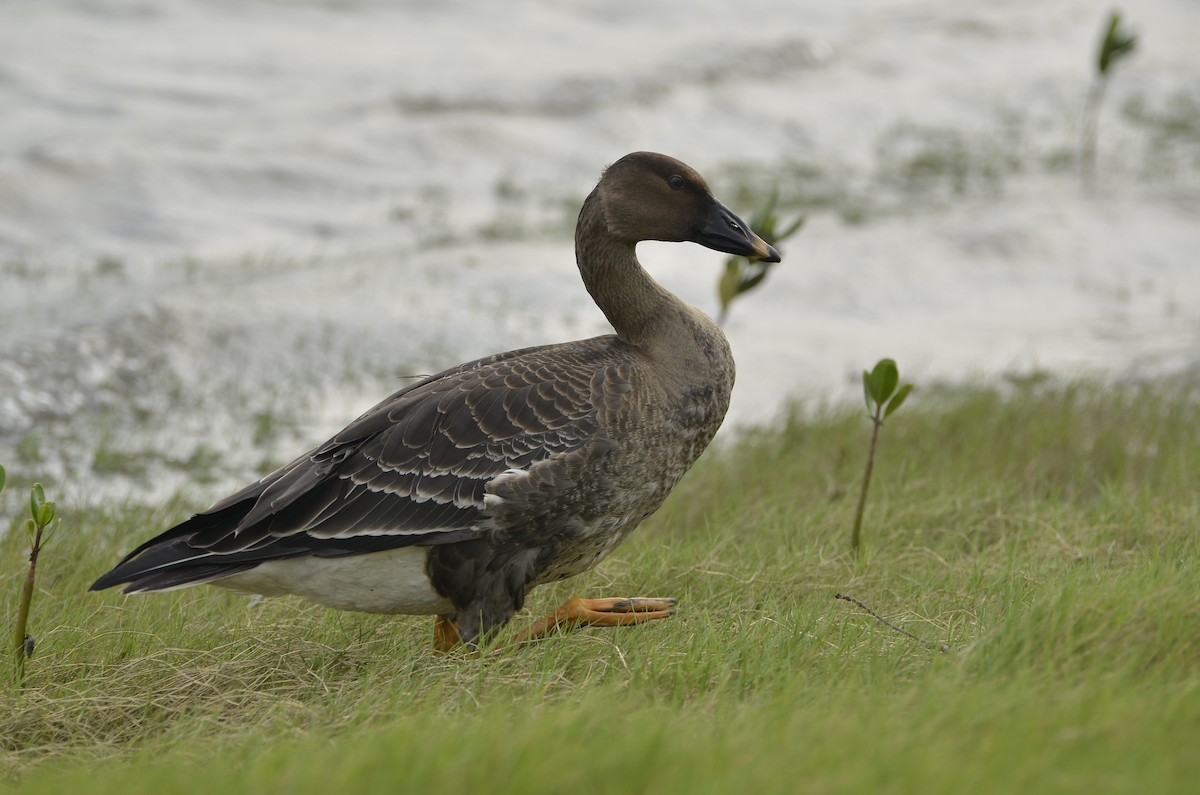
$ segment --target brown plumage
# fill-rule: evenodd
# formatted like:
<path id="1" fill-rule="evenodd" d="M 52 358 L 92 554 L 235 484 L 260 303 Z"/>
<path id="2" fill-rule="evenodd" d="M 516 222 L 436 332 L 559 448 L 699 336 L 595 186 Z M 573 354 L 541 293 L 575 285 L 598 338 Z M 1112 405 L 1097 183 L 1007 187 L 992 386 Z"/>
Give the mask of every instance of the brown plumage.
<path id="1" fill-rule="evenodd" d="M 734 378 L 734 363 L 725 337 L 713 321 L 657 284 L 638 263 L 634 246 L 641 240 L 694 241 L 715 250 L 778 261 L 778 254 L 714 198 L 700 175 L 676 159 L 639 151 L 609 166 L 581 209 L 576 236 L 577 261 L 585 285 L 617 334 L 503 353 L 464 364 L 402 389 L 362 415 L 328 442 L 139 547 L 91 587 L 96 590 L 127 583 L 126 592 L 155 592 L 204 582 L 258 594 L 294 593 L 336 608 L 391 613 L 436 614 L 438 647 L 470 643 L 510 620 L 530 588 L 591 569 L 658 506 L 711 440 L 726 413 Z M 674 599 L 574 600 L 530 633 L 565 624 L 628 624 L 664 616 Z"/>

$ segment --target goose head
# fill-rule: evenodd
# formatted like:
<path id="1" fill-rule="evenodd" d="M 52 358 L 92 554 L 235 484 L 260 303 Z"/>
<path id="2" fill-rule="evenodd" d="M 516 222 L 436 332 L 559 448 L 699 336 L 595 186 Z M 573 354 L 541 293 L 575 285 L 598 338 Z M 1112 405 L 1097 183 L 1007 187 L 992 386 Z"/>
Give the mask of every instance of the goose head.
<path id="1" fill-rule="evenodd" d="M 677 242 L 691 241 L 717 251 L 769 262 L 780 262 L 779 253 L 751 230 L 749 226 L 715 198 L 702 176 L 689 166 L 669 156 L 648 152 L 635 152 L 620 159 L 605 170 L 597 188 L 609 234 L 630 244 L 645 240 Z"/>

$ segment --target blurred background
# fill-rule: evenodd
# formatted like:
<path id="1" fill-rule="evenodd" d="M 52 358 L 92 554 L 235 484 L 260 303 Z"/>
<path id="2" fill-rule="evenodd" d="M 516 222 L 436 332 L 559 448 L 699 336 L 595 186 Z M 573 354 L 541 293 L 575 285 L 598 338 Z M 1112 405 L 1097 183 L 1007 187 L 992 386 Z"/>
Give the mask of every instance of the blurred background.
<path id="1" fill-rule="evenodd" d="M 187 492 L 211 498 L 315 444 L 412 377 L 500 350 L 607 332 L 576 275 L 571 234 L 580 203 L 607 164 L 633 149 L 664 151 L 699 169 L 725 203 L 746 216 L 778 189 L 780 216 L 808 218 L 763 286 L 736 301 L 725 324 L 740 367 L 728 429 L 771 422 L 789 406 L 860 398 L 859 371 L 890 355 L 916 384 L 1086 376 L 1113 380 L 1157 376 L 1200 367 L 1200 5 L 1190 0 L 1138 0 L 1123 11 L 1137 48 L 1111 71 L 1098 113 L 1094 176 L 1080 175 L 1081 116 L 1096 77 L 1096 55 L 1111 8 L 1088 0 L 665 0 L 661 2 L 184 0 L 17 2 L 0 4 L 0 451 L 11 480 L 40 479 L 66 500 Z M 667 287 L 714 315 L 724 257 L 693 245 L 643 244 L 641 260 Z"/>

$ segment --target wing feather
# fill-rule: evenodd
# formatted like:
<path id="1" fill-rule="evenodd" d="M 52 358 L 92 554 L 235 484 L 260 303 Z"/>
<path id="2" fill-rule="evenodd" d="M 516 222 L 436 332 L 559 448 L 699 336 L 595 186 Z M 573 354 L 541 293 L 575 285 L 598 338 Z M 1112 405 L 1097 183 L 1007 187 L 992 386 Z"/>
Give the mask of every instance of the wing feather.
<path id="1" fill-rule="evenodd" d="M 612 413 L 615 394 L 613 381 L 602 374 L 616 368 L 615 338 L 599 338 L 591 345 L 546 346 L 487 358 L 444 372 L 397 392 L 355 420 L 327 442 L 137 549 L 92 587 L 96 589 L 128 581 L 130 590 L 151 588 L 154 582 L 175 586 L 218 576 L 223 564 L 240 571 L 252 562 L 301 554 L 341 555 L 420 543 L 424 545 L 457 542 L 497 527 L 494 499 L 484 502 L 490 480 L 581 449 L 598 439 L 598 412 Z M 172 568 L 193 568 L 195 579 Z"/>

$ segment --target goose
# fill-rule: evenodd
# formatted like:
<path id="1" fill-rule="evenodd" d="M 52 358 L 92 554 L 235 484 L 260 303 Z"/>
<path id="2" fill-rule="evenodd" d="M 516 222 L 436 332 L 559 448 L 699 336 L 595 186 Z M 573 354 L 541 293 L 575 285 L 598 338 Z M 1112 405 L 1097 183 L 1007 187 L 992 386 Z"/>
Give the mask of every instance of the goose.
<path id="1" fill-rule="evenodd" d="M 125 584 L 125 593 L 159 592 L 205 583 L 252 595 L 296 595 L 338 610 L 434 616 L 434 649 L 476 648 L 520 611 L 531 588 L 588 571 L 619 545 L 664 499 L 713 438 L 729 406 L 735 371 L 730 345 L 714 320 L 658 284 L 640 264 L 634 249 L 641 240 L 690 241 L 720 252 L 779 262 L 779 253 L 715 198 L 701 175 L 680 161 L 658 153 L 634 152 L 609 165 L 582 206 L 575 233 L 576 260 L 584 285 L 616 333 L 501 353 L 456 366 L 396 391 L 318 447 L 136 548 L 90 587 L 94 591 Z M 637 624 L 670 616 L 676 599 L 653 597 L 573 599 L 516 637 L 520 640 L 542 637 L 559 628 Z"/>

